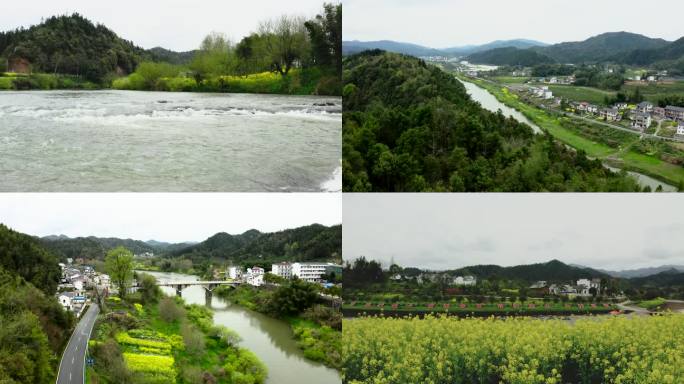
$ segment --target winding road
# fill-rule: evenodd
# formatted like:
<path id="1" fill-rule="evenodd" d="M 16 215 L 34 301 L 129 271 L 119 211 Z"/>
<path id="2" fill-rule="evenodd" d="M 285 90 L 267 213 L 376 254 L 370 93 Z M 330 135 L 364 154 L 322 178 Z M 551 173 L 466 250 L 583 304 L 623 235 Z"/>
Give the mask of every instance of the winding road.
<path id="1" fill-rule="evenodd" d="M 92 303 L 88 310 L 83 316 L 75 328 L 63 353 L 60 364 L 56 384 L 71 384 L 84 383 L 85 379 L 84 374 L 85 354 L 92 329 L 99 312 L 99 305 Z"/>

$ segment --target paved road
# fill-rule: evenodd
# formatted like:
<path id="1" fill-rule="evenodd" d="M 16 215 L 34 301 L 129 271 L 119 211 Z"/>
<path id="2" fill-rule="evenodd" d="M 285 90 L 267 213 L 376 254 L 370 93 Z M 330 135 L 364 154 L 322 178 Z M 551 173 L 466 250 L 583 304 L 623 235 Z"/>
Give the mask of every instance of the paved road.
<path id="1" fill-rule="evenodd" d="M 628 310 L 637 315 L 650 315 L 652 312 L 645 308 L 640 307 L 636 306 L 630 305 L 631 303 L 629 301 L 625 301 L 625 302 L 617 304 L 617 307 L 622 310 Z"/>
<path id="2" fill-rule="evenodd" d="M 91 332 L 99 311 L 99 306 L 93 303 L 82 317 L 74 330 L 64 351 L 60 364 L 57 380 L 57 384 L 81 384 L 85 382 L 84 373 L 84 362 L 87 345 Z"/>

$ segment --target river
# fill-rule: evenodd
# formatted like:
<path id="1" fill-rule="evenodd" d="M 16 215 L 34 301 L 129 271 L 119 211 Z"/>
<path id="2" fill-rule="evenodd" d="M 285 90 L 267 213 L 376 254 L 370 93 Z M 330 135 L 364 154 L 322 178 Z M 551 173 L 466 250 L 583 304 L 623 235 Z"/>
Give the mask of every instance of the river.
<path id="1" fill-rule="evenodd" d="M 541 128 L 536 125 L 520 112 L 507 106 L 499 101 L 489 92 L 473 83 L 467 81 L 463 81 L 459 79 L 472 99 L 480 103 L 483 108 L 495 112 L 500 109 L 504 115 L 515 119 L 530 126 L 535 133 L 542 133 Z M 634 177 L 642 187 L 649 186 L 653 191 L 660 185 L 665 192 L 676 192 L 678 188 L 646 175 L 631 171 L 626 172 Z M 620 169 L 604 164 L 604 167 L 618 173 Z"/>
<path id="2" fill-rule="evenodd" d="M 109 191 L 169 191 L 341 191 L 341 97 L 118 91 L 0 91 L 0 191 L 70 192 Z"/>
<path id="3" fill-rule="evenodd" d="M 225 326 L 237 332 L 242 338 L 241 345 L 253 352 L 261 359 L 268 369 L 268 378 L 266 382 L 270 384 L 341 384 L 341 379 L 337 371 L 326 367 L 321 364 L 310 361 L 304 358 L 293 337 L 289 325 L 281 321 L 233 304 L 215 296 L 213 296 L 210 308 L 214 311 L 214 323 Z M 191 286 L 182 290 L 182 295 L 186 303 L 206 305 L 204 289 L 198 286 Z M 140 271 L 153 275 L 160 281 L 196 281 L 198 276 L 174 273 L 165 273 Z M 161 288 L 168 295 L 175 295 L 175 289 L 166 287 Z"/>

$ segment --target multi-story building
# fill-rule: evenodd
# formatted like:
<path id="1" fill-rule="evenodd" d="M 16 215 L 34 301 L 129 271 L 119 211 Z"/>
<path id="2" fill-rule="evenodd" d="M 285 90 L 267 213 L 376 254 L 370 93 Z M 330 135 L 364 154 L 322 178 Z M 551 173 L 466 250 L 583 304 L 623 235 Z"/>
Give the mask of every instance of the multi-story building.
<path id="1" fill-rule="evenodd" d="M 263 283 L 263 281 L 265 270 L 260 267 L 256 266 L 252 268 L 248 268 L 246 272 L 243 277 L 244 281 L 249 284 L 255 286 L 261 286 Z"/>
<path id="2" fill-rule="evenodd" d="M 670 119 L 675 120 L 684 121 L 684 109 L 683 107 L 673 106 L 669 106 L 669 105 L 665 107 L 665 116 Z"/>
<path id="3" fill-rule="evenodd" d="M 243 274 L 242 268 L 236 266 L 232 266 L 228 268 L 228 277 L 233 280 L 239 280 L 242 278 Z"/>
<path id="4" fill-rule="evenodd" d="M 287 262 L 280 262 L 282 263 L 272 264 L 272 268 L 270 273 L 274 275 L 279 276 L 283 278 L 288 279 L 292 278 L 292 264 Z"/>
<path id="5" fill-rule="evenodd" d="M 323 263 L 305 262 L 301 263 L 297 262 L 292 264 L 292 275 L 297 277 L 302 280 L 309 282 L 319 282 L 322 276 L 327 273 L 331 268 L 338 267 L 334 264 L 330 263 Z"/>
<path id="6" fill-rule="evenodd" d="M 458 276 L 453 279 L 453 284 L 459 286 L 472 286 L 476 285 L 477 280 L 476 277 L 472 276 Z"/>
<path id="7" fill-rule="evenodd" d="M 645 101 L 643 101 L 637 105 L 637 111 L 643 113 L 648 113 L 652 112 L 654 106 L 652 103 Z"/>
<path id="8" fill-rule="evenodd" d="M 651 118 L 650 114 L 646 113 L 637 112 L 632 123 L 632 127 L 639 130 L 643 131 L 647 129 L 651 124 Z"/>

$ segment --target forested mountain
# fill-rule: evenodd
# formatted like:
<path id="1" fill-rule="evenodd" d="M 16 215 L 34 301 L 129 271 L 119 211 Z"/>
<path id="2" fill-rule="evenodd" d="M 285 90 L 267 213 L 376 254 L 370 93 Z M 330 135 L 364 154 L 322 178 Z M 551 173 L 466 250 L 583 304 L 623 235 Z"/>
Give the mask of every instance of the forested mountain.
<path id="1" fill-rule="evenodd" d="M 189 258 L 195 263 L 210 260 L 230 260 L 236 263 L 247 261 L 289 260 L 296 261 L 312 261 L 337 260 L 341 259 L 342 234 L 341 225 L 329 227 L 317 224 L 270 233 L 262 233 L 256 230 L 250 230 L 242 234 L 234 235 L 223 233 L 219 233 L 198 244 L 169 253 L 165 256 Z"/>
<path id="2" fill-rule="evenodd" d="M 42 246 L 35 238 L 15 231 L 10 229 L 4 225 L 0 223 L 0 267 L 3 267 L 6 271 L 17 274 L 22 278 L 47 294 L 53 294 L 55 291 L 61 276 L 61 271 L 56 257 Z"/>
<path id="3" fill-rule="evenodd" d="M 550 57 L 561 63 L 570 63 L 599 62 L 613 59 L 622 55 L 626 55 L 630 52 L 636 49 L 652 49 L 666 46 L 668 42 L 662 39 L 655 39 L 637 34 L 625 32 L 611 32 L 598 35 L 579 42 L 566 42 L 543 47 L 536 47 L 531 49 Z"/>
<path id="4" fill-rule="evenodd" d="M 487 111 L 469 97 L 463 85 L 451 75 L 416 58 L 379 51 L 369 51 L 345 58 L 343 82 L 343 191 L 609 191 L 634 191 L 640 189 L 634 180 L 608 171 L 597 161 L 589 160 L 583 152 L 576 152 L 556 143 L 549 134 L 535 135 L 530 127 L 502 114 Z"/>
<path id="5" fill-rule="evenodd" d="M 147 51 L 153 61 L 162 62 L 167 62 L 172 64 L 181 65 L 185 65 L 190 63 L 198 52 L 198 50 L 189 51 L 185 52 L 177 52 L 173 51 L 160 47 L 155 47 Z"/>
<path id="6" fill-rule="evenodd" d="M 628 54 L 620 58 L 615 58 L 619 61 L 627 64 L 642 65 L 650 64 L 661 61 L 684 59 L 684 37 L 683 37 L 675 41 L 664 46 L 649 49 L 645 48 L 633 50 Z"/>
<path id="7" fill-rule="evenodd" d="M 533 40 L 521 39 L 514 39 L 510 40 L 498 40 L 488 43 L 480 45 L 474 45 L 458 46 L 441 49 L 427 47 L 415 44 L 392 41 L 388 40 L 374 41 L 343 41 L 343 55 L 350 55 L 358 53 L 367 50 L 372 50 L 376 49 L 418 57 L 423 56 L 448 56 L 453 57 L 464 56 L 475 53 L 503 47 L 527 48 L 537 46 L 546 46 L 547 44 Z"/>
<path id="8" fill-rule="evenodd" d="M 54 16 L 47 19 L 40 24 L 7 32 L 0 33 L 0 61 L 4 63 L 6 59 L 19 58 L 28 60 L 34 71 L 41 72 L 80 75 L 92 81 L 100 82 L 108 73 L 131 73 L 147 53 L 141 48 L 135 46 L 132 42 L 124 40 L 103 25 L 96 25 L 75 12 L 72 16 Z"/>
<path id="9" fill-rule="evenodd" d="M 42 247 L 33 237 L 16 232 L 0 224 L 0 383 L 54 383 L 58 357 L 64 344 L 67 340 L 74 320 L 71 314 L 63 310 L 54 295 L 61 273 L 56 257 Z"/>
<path id="10" fill-rule="evenodd" d="M 473 63 L 480 63 L 496 65 L 523 66 L 531 66 L 541 64 L 553 63 L 555 61 L 547 56 L 532 50 L 515 48 L 516 47 L 505 47 L 501 48 L 497 48 L 482 52 L 472 54 L 464 59 Z"/>
<path id="11" fill-rule="evenodd" d="M 106 252 L 119 246 L 123 246 L 135 254 L 147 252 L 152 252 L 157 253 L 164 248 L 157 247 L 142 241 L 130 239 L 87 237 L 70 238 L 65 236 L 48 236 L 40 239 L 41 244 L 55 254 L 63 261 L 67 258 L 77 259 L 78 258 L 103 260 Z"/>
<path id="12" fill-rule="evenodd" d="M 669 271 L 684 272 L 684 266 L 668 265 L 662 265 L 664 266 L 656 267 L 642 268 L 636 269 L 615 271 L 601 270 L 600 271 L 608 274 L 615 277 L 630 278 L 641 277 L 645 277 L 655 275 L 660 273 Z"/>
<path id="13" fill-rule="evenodd" d="M 507 267 L 503 267 L 496 265 L 478 265 L 465 267 L 449 272 L 458 275 L 473 275 L 479 278 L 489 279 L 496 278 L 502 279 L 520 280 L 531 282 L 542 280 L 549 282 L 575 281 L 582 278 L 611 278 L 608 274 L 589 268 L 584 268 L 571 266 L 557 260 L 553 260 L 546 263 L 540 263 Z"/>
<path id="14" fill-rule="evenodd" d="M 488 43 L 480 45 L 475 45 L 452 47 L 443 49 L 441 50 L 448 54 L 458 56 L 465 56 L 498 48 L 510 47 L 515 48 L 524 49 L 537 46 L 541 47 L 549 45 L 548 44 L 534 40 L 524 39 L 513 39 L 511 40 L 498 40 Z"/>
<path id="15" fill-rule="evenodd" d="M 344 55 L 352 55 L 363 51 L 377 49 L 414 56 L 433 56 L 444 55 L 445 52 L 435 49 L 415 44 L 391 41 L 390 40 L 370 41 L 343 41 L 343 47 L 342 51 Z"/>

